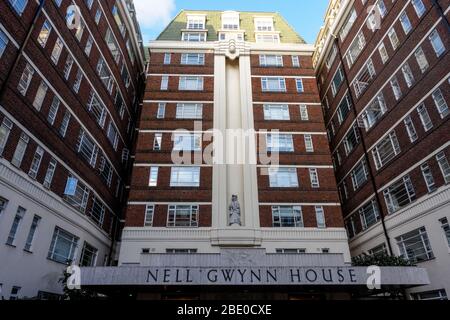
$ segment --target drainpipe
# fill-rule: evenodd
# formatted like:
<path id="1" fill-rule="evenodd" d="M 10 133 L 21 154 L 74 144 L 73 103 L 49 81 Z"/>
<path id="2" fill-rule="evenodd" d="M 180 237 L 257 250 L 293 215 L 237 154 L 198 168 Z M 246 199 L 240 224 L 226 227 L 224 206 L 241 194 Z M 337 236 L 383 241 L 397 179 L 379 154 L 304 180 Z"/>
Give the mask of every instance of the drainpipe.
<path id="1" fill-rule="evenodd" d="M 361 128 L 357 125 L 357 129 L 362 145 L 364 153 L 365 160 L 368 167 L 369 174 L 372 187 L 375 193 L 375 197 L 380 213 L 383 231 L 385 237 L 388 245 L 388 252 L 392 257 L 393 253 L 392 247 L 385 223 L 384 219 L 388 214 L 384 212 L 383 208 L 381 204 L 382 203 L 379 195 L 375 181 L 374 176 L 367 149 Z M 336 35 L 332 35 L 335 40 L 334 42 L 337 48 L 340 61 L 342 66 L 342 70 L 344 75 L 345 82 L 349 91 L 350 101 L 353 107 L 351 108 L 356 121 L 358 121 L 358 115 L 355 108 L 354 98 L 348 78 L 343 59 L 338 39 Z"/>
<path id="2" fill-rule="evenodd" d="M 442 19 L 444 20 L 448 31 L 450 31 L 450 25 L 447 16 L 445 14 L 444 10 L 441 5 L 440 6 L 439 0 L 432 0 L 432 3 L 434 7 L 435 7 L 439 14 Z"/>
<path id="3" fill-rule="evenodd" d="M 25 39 L 21 45 L 18 52 L 16 56 L 13 64 L 9 70 L 0 90 L 0 101 L 2 101 L 6 90 L 7 84 L 9 82 L 12 75 L 15 71 L 26 47 L 30 39 L 31 35 L 33 31 L 38 18 L 43 9 L 45 2 L 45 0 L 40 0 L 39 6 L 35 13 L 32 21 L 27 32 Z"/>

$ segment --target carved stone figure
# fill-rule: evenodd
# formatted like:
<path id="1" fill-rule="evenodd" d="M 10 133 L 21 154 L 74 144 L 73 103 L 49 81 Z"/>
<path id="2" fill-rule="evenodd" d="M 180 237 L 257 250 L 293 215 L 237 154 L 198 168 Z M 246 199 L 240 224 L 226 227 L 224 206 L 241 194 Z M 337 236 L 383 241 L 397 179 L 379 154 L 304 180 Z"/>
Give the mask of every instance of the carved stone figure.
<path id="1" fill-rule="evenodd" d="M 241 226 L 241 215 L 240 206 L 237 195 L 232 195 L 232 199 L 231 203 L 229 207 L 229 218 L 230 216 L 229 224 L 230 226 L 237 225 Z"/>

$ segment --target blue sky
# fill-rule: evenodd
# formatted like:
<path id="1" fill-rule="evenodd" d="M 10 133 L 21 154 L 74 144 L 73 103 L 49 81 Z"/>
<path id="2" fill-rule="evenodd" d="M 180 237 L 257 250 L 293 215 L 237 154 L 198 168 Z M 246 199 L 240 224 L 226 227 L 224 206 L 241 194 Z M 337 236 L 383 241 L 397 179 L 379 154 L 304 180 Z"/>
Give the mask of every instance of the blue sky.
<path id="1" fill-rule="evenodd" d="M 163 29 L 180 10 L 185 9 L 210 10 L 226 10 L 249 11 L 266 11 L 279 12 L 300 35 L 309 43 L 314 43 L 318 32 L 323 22 L 323 19 L 329 0 L 224 0 L 134 0 L 145 43 L 156 38 Z"/>

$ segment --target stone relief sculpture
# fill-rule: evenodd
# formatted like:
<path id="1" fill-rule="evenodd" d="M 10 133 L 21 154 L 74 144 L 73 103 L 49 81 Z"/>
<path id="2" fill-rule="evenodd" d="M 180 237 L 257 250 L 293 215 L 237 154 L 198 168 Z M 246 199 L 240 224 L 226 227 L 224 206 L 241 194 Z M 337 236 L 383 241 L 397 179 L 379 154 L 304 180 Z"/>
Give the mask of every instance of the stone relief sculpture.
<path id="1" fill-rule="evenodd" d="M 229 219 L 230 217 L 229 224 L 231 226 L 236 225 L 241 226 L 241 213 L 240 206 L 237 195 L 232 195 L 232 199 L 231 203 L 229 207 Z"/>

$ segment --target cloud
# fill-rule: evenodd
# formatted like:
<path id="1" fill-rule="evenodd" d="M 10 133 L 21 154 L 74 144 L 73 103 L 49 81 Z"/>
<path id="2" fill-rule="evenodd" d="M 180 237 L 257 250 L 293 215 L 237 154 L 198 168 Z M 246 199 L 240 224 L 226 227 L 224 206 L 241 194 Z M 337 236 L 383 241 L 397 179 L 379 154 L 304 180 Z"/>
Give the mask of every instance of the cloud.
<path id="1" fill-rule="evenodd" d="M 136 9 L 137 14 L 137 18 L 142 28 L 147 29 L 156 28 L 164 26 L 170 22 L 174 14 L 174 10 L 176 9 L 175 0 L 134 0 L 134 4 Z"/>

